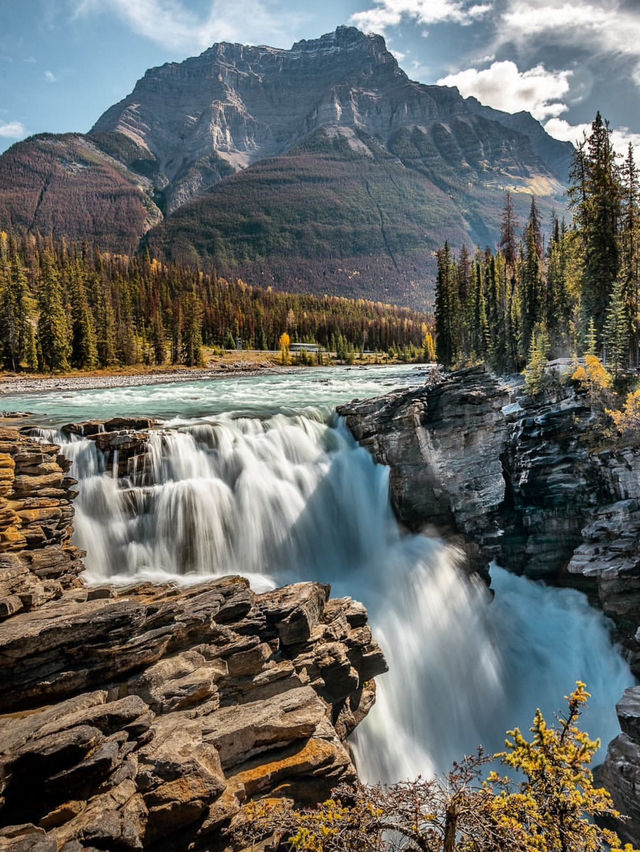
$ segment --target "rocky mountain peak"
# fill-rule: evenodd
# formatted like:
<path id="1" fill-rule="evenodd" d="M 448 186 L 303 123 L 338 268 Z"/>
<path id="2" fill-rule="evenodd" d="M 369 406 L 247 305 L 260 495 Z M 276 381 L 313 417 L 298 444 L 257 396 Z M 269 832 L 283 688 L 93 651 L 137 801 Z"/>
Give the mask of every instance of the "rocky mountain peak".
<path id="1" fill-rule="evenodd" d="M 374 34 L 366 34 L 357 28 L 348 26 L 339 26 L 335 31 L 324 35 L 316 39 L 297 41 L 291 48 L 291 53 L 311 53 L 324 56 L 341 52 L 359 52 L 364 55 L 370 55 L 381 61 L 397 65 L 395 58 L 387 49 L 385 40 L 382 36 Z"/>
<path id="2" fill-rule="evenodd" d="M 447 238 L 452 246 L 495 243 L 505 188 L 512 189 L 520 213 L 526 214 L 530 193 L 535 192 L 543 214 L 561 206 L 573 146 L 553 140 L 530 114 L 507 114 L 462 97 L 457 89 L 410 81 L 380 37 L 343 26 L 318 38 L 299 41 L 289 49 L 226 43 L 214 44 L 198 56 L 150 69 L 124 99 L 106 111 L 86 136 L 24 140 L 0 158 L 0 225 L 50 232 L 73 239 L 91 234 L 104 249 L 135 251 L 144 236 L 145 247 L 182 262 L 214 262 L 238 275 L 289 288 L 326 290 L 326 279 L 337 280 L 331 291 L 424 305 L 424 286 L 433 276 L 432 252 Z"/>

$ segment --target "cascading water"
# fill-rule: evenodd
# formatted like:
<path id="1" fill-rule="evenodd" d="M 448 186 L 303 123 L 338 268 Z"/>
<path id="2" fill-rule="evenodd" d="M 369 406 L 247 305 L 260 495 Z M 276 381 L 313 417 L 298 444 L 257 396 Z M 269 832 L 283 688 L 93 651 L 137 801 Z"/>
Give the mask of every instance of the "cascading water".
<path id="1" fill-rule="evenodd" d="M 457 571 L 457 551 L 425 535 L 401 535 L 388 501 L 388 470 L 374 462 L 326 408 L 295 413 L 281 402 L 270 416 L 237 416 L 229 412 L 210 417 L 167 421 L 150 435 L 148 461 L 130 472 L 129 481 L 114 481 L 91 440 L 76 439 L 64 444 L 63 451 L 73 462 L 72 474 L 80 481 L 76 510 L 76 543 L 87 552 L 87 579 L 91 582 L 129 582 L 132 577 L 202 581 L 203 575 L 241 573 L 258 589 L 306 579 L 331 582 L 334 595 L 351 595 L 367 604 L 373 629 L 389 660 L 390 672 L 378 679 L 378 704 L 358 730 L 355 747 L 361 773 L 369 780 L 389 780 L 446 770 L 454 760 L 483 743 L 488 750 L 500 749 L 505 729 L 517 724 L 526 728 L 537 705 L 550 716 L 578 679 L 586 680 L 594 696 L 586 728 L 606 742 L 618 732 L 613 700 L 633 681 L 625 664 L 611 645 L 604 620 L 578 592 L 546 588 L 494 567 L 495 599 L 492 603 L 484 586 L 469 582 Z"/>

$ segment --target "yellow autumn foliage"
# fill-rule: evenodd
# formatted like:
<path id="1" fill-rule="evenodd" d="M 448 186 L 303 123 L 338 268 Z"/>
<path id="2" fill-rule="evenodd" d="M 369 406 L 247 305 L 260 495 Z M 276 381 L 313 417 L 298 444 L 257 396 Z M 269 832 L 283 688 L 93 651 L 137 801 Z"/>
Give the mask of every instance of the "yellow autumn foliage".
<path id="1" fill-rule="evenodd" d="M 517 773 L 521 781 L 515 782 L 493 770 L 484 782 L 481 776 L 488 759 L 482 756 L 468 757 L 455 765 L 446 779 L 418 779 L 386 786 L 344 785 L 336 790 L 332 798 L 315 808 L 297 809 L 289 799 L 251 803 L 245 808 L 244 817 L 232 832 L 238 842 L 255 849 L 271 836 L 277 848 L 293 852 L 485 852 L 639 852 L 629 844 L 622 846 L 616 834 L 593 821 L 598 817 L 619 818 L 608 792 L 595 786 L 590 763 L 600 744 L 578 728 L 578 720 L 589 697 L 585 684 L 580 682 L 567 700 L 567 709 L 556 725 L 548 725 L 540 709 L 536 712 L 529 739 L 518 727 L 508 732 L 505 750 L 490 759 Z"/>
<path id="2" fill-rule="evenodd" d="M 607 409 L 607 413 L 613 421 L 616 428 L 623 438 L 634 438 L 640 435 L 640 388 L 634 392 L 629 393 L 622 410 L 613 410 Z"/>

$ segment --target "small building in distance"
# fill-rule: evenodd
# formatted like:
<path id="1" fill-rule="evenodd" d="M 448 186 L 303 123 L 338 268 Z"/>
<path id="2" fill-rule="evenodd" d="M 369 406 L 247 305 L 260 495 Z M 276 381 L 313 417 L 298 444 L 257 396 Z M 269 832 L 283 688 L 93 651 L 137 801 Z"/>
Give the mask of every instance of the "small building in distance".
<path id="1" fill-rule="evenodd" d="M 318 344 L 309 343 L 295 342 L 290 344 L 289 349 L 290 353 L 294 353 L 304 351 L 311 353 L 315 353 L 320 352 L 321 348 Z"/>

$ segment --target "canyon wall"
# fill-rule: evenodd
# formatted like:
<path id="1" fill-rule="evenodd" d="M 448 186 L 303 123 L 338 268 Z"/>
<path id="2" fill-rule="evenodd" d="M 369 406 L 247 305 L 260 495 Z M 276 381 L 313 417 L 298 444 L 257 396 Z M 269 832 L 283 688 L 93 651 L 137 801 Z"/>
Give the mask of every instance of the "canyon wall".
<path id="1" fill-rule="evenodd" d="M 524 397 L 521 387 L 505 385 L 481 367 L 462 370 L 446 376 L 433 375 L 421 389 L 391 393 L 378 399 L 351 403 L 338 409 L 357 440 L 381 463 L 391 465 L 391 497 L 398 519 L 411 529 L 428 529 L 461 546 L 467 569 L 487 577 L 491 559 L 512 571 L 553 584 L 572 586 L 586 592 L 612 621 L 612 628 L 636 677 L 640 677 L 640 447 L 594 451 L 594 418 L 586 397 L 569 388 L 559 390 L 553 400 Z M 636 689 L 624 697 L 618 708 L 623 733 L 611 743 L 601 775 L 620 811 L 632 818 L 615 826 L 621 835 L 636 842 L 640 836 L 638 793 L 640 786 L 640 692 Z"/>

